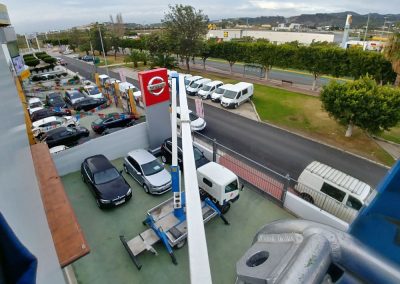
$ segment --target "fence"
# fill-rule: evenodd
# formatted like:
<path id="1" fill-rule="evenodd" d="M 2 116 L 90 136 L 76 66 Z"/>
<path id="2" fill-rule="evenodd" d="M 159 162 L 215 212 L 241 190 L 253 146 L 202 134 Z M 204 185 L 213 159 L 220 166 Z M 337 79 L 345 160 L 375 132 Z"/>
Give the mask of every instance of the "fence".
<path id="1" fill-rule="evenodd" d="M 281 174 L 253 160 L 248 158 L 237 152 L 200 133 L 195 132 L 193 136 L 194 141 L 200 144 L 206 144 L 212 147 L 213 157 L 213 161 L 217 162 L 229 169 L 246 182 L 252 185 L 272 199 L 281 204 L 284 204 L 287 191 L 288 191 L 308 201 L 315 206 L 324 211 L 339 218 L 347 223 L 351 223 L 356 217 L 358 212 L 333 198 L 325 194 L 310 188 L 293 179 L 288 175 Z"/>

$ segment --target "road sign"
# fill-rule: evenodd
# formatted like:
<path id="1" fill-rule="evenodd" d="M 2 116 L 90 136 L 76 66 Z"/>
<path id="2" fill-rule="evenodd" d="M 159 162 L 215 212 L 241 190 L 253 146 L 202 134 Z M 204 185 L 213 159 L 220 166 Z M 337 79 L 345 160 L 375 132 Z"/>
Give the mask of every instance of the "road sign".
<path id="1" fill-rule="evenodd" d="M 199 117 L 204 118 L 204 112 L 203 103 L 202 99 L 196 98 L 195 101 L 196 108 L 196 112 Z"/>
<path id="2" fill-rule="evenodd" d="M 228 36 L 228 32 L 224 32 L 224 37 L 227 38 Z"/>

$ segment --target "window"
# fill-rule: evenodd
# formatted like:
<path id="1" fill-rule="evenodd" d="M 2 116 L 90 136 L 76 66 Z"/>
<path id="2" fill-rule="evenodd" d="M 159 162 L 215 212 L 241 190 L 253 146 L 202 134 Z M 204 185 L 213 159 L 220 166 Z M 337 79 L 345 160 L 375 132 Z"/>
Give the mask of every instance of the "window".
<path id="1" fill-rule="evenodd" d="M 225 193 L 228 193 L 238 189 L 238 185 L 237 180 L 236 180 L 232 182 L 225 187 Z"/>
<path id="2" fill-rule="evenodd" d="M 237 99 L 239 99 L 241 97 L 242 93 L 243 92 L 239 92 L 236 98 Z"/>
<path id="3" fill-rule="evenodd" d="M 177 113 L 177 118 L 180 119 L 180 113 Z"/>
<path id="4" fill-rule="evenodd" d="M 351 196 L 349 196 L 347 201 L 346 204 L 348 206 L 356 210 L 360 210 L 361 206 L 362 208 L 362 203 L 358 200 L 355 198 Z"/>
<path id="5" fill-rule="evenodd" d="M 94 174 L 94 180 L 95 184 L 101 184 L 110 182 L 115 179 L 119 177 L 119 172 L 114 168 L 110 168 L 103 171 L 98 172 Z"/>
<path id="6" fill-rule="evenodd" d="M 237 92 L 229 90 L 226 90 L 226 91 L 223 96 L 227 98 L 234 99 L 236 97 L 237 93 Z"/>
<path id="7" fill-rule="evenodd" d="M 127 159 L 130 164 L 133 165 L 134 163 L 134 162 L 133 158 L 129 156 Z"/>
<path id="8" fill-rule="evenodd" d="M 324 183 L 321 189 L 321 193 L 322 192 L 341 202 L 342 202 L 346 194 L 340 190 L 326 183 Z"/>
<path id="9" fill-rule="evenodd" d="M 244 95 L 248 93 L 248 89 L 244 89 L 242 92 L 243 96 Z"/>
<path id="10" fill-rule="evenodd" d="M 203 183 L 210 187 L 212 187 L 212 182 L 205 178 L 203 178 Z"/>
<path id="11" fill-rule="evenodd" d="M 166 145 L 167 150 L 170 150 L 168 151 L 172 152 L 172 142 L 167 142 Z"/>
<path id="12" fill-rule="evenodd" d="M 138 163 L 132 159 L 132 165 L 137 172 L 141 172 L 141 169 Z"/>
<path id="13" fill-rule="evenodd" d="M 155 174 L 163 170 L 163 168 L 161 164 L 159 163 L 157 159 L 154 160 L 148 163 L 144 164 L 142 164 L 143 171 L 146 176 L 154 175 Z"/>

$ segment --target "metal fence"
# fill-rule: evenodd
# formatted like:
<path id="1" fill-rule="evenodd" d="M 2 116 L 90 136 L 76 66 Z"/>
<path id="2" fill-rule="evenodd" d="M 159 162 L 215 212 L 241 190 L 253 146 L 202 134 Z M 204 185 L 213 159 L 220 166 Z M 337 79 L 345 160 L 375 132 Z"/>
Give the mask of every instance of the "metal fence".
<path id="1" fill-rule="evenodd" d="M 205 144 L 212 148 L 213 156 L 213 160 L 224 166 L 232 171 L 244 181 L 252 185 L 272 199 L 283 205 L 287 190 L 301 197 L 308 201 L 315 206 L 326 212 L 331 214 L 346 222 L 350 223 L 354 220 L 358 213 L 356 210 L 319 191 L 310 188 L 287 175 L 281 174 L 237 152 L 196 131 L 193 136 L 194 141 L 201 144 Z"/>

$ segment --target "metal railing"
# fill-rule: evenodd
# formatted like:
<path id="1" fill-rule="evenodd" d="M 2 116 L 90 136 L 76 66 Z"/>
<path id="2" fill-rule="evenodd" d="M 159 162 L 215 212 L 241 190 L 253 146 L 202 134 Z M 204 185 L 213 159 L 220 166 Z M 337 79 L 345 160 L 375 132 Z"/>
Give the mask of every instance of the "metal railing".
<path id="1" fill-rule="evenodd" d="M 350 223 L 354 220 L 358 213 L 358 211 L 321 192 L 310 188 L 292 178 L 288 174 L 284 175 L 273 170 L 235 151 L 219 143 L 214 139 L 197 132 L 193 132 L 193 141 L 208 146 L 208 148 L 212 148 L 213 160 L 233 171 L 242 180 L 250 184 L 269 197 L 282 205 L 284 203 L 287 191 L 293 193 L 309 202 L 323 211 L 335 216 L 344 221 Z"/>

